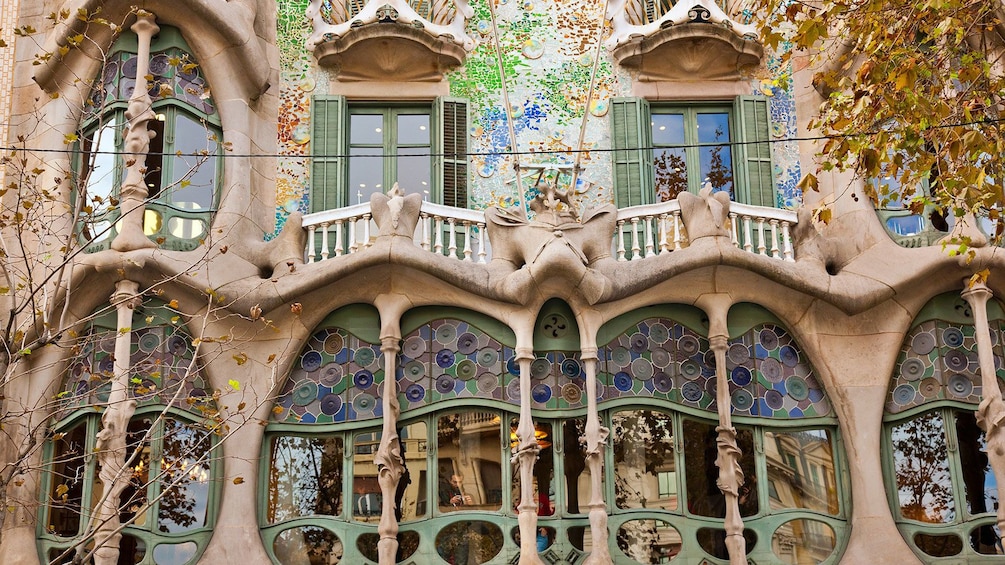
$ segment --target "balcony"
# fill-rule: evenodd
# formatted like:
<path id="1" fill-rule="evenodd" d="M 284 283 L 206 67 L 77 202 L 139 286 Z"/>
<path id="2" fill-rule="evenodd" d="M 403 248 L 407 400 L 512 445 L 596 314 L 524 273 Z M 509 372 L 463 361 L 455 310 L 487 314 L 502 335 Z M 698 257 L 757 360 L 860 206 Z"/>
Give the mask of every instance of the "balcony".
<path id="1" fill-rule="evenodd" d="M 607 16 L 612 25 L 612 33 L 606 44 L 616 61 L 624 67 L 638 71 L 638 81 L 664 81 L 739 80 L 750 70 L 759 66 L 764 56 L 763 48 L 757 41 L 757 33 L 755 27 L 736 22 L 713 0 L 616 0 L 610 4 Z"/>
<path id="2" fill-rule="evenodd" d="M 612 255 L 619 261 L 633 261 L 666 254 L 688 247 L 689 243 L 679 203 L 674 201 L 621 209 L 616 216 L 618 228 L 612 238 Z M 484 212 L 457 208 L 423 202 L 413 238 L 415 246 L 424 251 L 455 258 L 461 261 L 484 264 L 491 260 L 491 248 L 486 233 Z M 304 216 L 303 227 L 307 234 L 306 262 L 313 263 L 362 252 L 372 245 L 376 231 L 369 202 L 353 206 Z M 795 261 L 791 232 L 797 221 L 795 211 L 739 204 L 734 202 L 730 204 L 729 225 L 730 240 L 734 246 L 747 252 L 782 261 Z"/>
<path id="3" fill-rule="evenodd" d="M 474 12 L 466 0 L 311 0 L 305 16 L 312 22 L 313 32 L 307 40 L 307 49 L 313 52 L 319 64 L 334 70 L 340 81 L 440 81 L 444 72 L 462 64 L 476 42 L 465 32 L 465 25 Z"/>

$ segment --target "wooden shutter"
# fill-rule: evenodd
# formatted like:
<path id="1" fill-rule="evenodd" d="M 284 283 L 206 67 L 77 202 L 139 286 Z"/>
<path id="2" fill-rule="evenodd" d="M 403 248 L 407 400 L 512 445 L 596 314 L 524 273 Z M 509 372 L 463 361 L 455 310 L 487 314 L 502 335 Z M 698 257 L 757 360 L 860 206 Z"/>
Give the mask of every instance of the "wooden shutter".
<path id="1" fill-rule="evenodd" d="M 736 196 L 737 201 L 754 205 L 770 207 L 777 207 L 774 175 L 771 155 L 770 130 L 770 117 L 767 97 L 759 96 L 739 96 L 735 102 L 736 122 L 739 130 L 737 138 L 740 143 L 734 152 L 734 169 L 737 173 Z"/>
<path id="2" fill-rule="evenodd" d="M 434 152 L 438 155 L 435 159 L 434 199 L 445 205 L 461 208 L 468 208 L 468 158 L 467 154 L 468 118 L 468 105 L 466 100 L 454 98 L 441 97 L 436 99 L 434 110 L 437 138 L 434 142 Z"/>
<path id="3" fill-rule="evenodd" d="M 345 206 L 345 173 L 346 135 L 341 124 L 347 123 L 347 116 L 345 98 L 341 96 L 319 96 L 312 98 L 312 119 L 311 152 L 312 156 L 311 176 L 310 211 L 315 212 L 339 208 Z"/>
<path id="4" fill-rule="evenodd" d="M 623 208 L 653 202 L 653 166 L 649 104 L 645 99 L 639 98 L 618 97 L 613 99 L 611 105 L 612 146 L 614 150 L 613 167 L 614 201 L 618 208 Z"/>

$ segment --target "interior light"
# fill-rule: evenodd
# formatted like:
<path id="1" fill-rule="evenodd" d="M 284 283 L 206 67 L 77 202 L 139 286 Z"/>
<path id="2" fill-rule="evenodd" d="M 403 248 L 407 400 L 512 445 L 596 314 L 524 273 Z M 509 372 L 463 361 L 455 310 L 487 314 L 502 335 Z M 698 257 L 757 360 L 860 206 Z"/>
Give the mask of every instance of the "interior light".
<path id="1" fill-rule="evenodd" d="M 366 184 L 364 183 L 360 183 L 360 188 L 365 188 L 366 186 Z"/>
<path id="2" fill-rule="evenodd" d="M 376 184 L 375 187 L 376 188 L 380 189 L 383 186 L 380 184 Z"/>
<path id="3" fill-rule="evenodd" d="M 156 114 L 156 119 L 159 121 L 164 122 L 166 119 L 166 115 L 163 113 L 160 113 Z"/>
<path id="4" fill-rule="evenodd" d="M 375 132 L 380 133 L 382 132 L 382 129 L 380 128 L 375 128 Z"/>
<path id="5" fill-rule="evenodd" d="M 424 131 L 428 128 L 424 125 L 420 125 L 419 128 L 422 131 Z"/>
<path id="6" fill-rule="evenodd" d="M 661 131 L 665 131 L 666 130 L 666 126 L 660 126 L 659 130 Z"/>
<path id="7" fill-rule="evenodd" d="M 429 184 L 425 181 L 423 181 L 420 183 L 424 186 L 426 186 Z"/>

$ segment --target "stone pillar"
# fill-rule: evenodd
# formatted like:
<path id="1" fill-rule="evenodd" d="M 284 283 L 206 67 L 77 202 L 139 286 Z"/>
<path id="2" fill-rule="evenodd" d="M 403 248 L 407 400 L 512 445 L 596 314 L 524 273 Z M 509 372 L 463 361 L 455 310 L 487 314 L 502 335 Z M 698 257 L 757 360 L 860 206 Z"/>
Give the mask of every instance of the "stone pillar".
<path id="1" fill-rule="evenodd" d="M 532 348 L 517 346 L 516 356 L 520 369 L 520 415 L 517 436 L 518 444 L 512 456 L 512 462 L 518 465 L 520 480 L 520 503 L 518 507 L 518 518 L 521 543 L 519 565 L 543 565 L 538 555 L 536 545 L 537 521 L 537 503 L 533 491 L 533 469 L 540 450 L 535 435 L 535 427 L 532 419 L 531 406 L 532 399 L 531 366 L 534 356 Z"/>
<path id="2" fill-rule="evenodd" d="M 117 331 L 114 349 L 113 377 L 107 403 L 101 420 L 102 429 L 97 433 L 95 451 L 98 461 L 98 475 L 105 488 L 97 504 L 88 529 L 94 532 L 95 547 L 93 560 L 95 565 L 116 565 L 119 557 L 119 542 L 121 538 L 119 515 L 120 495 L 129 482 L 132 474 L 126 463 L 132 454 L 128 453 L 126 444 L 128 424 L 135 411 L 135 401 L 129 397 L 129 391 L 132 319 L 134 310 L 139 304 L 138 283 L 126 279 L 118 282 L 111 300 L 117 311 Z"/>
<path id="3" fill-rule="evenodd" d="M 405 470 L 397 428 L 400 406 L 397 399 L 396 362 L 399 349 L 400 337 L 392 335 L 381 337 L 381 350 L 384 356 L 383 411 L 383 423 L 381 441 L 373 460 L 378 468 L 378 481 L 382 495 L 382 510 L 378 530 L 380 538 L 377 546 L 380 565 L 392 565 L 396 563 L 398 525 L 396 511 L 396 494 L 399 481 Z"/>
<path id="4" fill-rule="evenodd" d="M 603 462 L 606 443 L 609 433 L 609 429 L 601 425 L 597 405 L 597 366 L 598 362 L 597 347 L 582 347 L 581 358 L 585 369 L 587 405 L 587 417 L 585 429 L 586 455 L 586 466 L 590 473 L 591 487 L 591 497 L 588 503 L 592 549 L 591 553 L 584 562 L 584 565 L 614 565 L 608 546 L 607 508 L 604 499 Z"/>
<path id="5" fill-rule="evenodd" d="M 121 216 L 119 232 L 112 242 L 112 248 L 119 251 L 156 247 L 144 234 L 143 225 L 145 206 L 144 202 L 148 195 L 146 180 L 146 154 L 149 150 L 151 138 L 156 134 L 148 129 L 147 124 L 156 117 L 151 108 L 152 100 L 148 92 L 149 84 L 145 77 L 149 74 L 151 37 L 159 31 L 153 13 L 140 9 L 137 14 L 137 20 L 131 27 L 138 40 L 136 82 L 125 113 L 128 124 L 125 136 L 123 157 L 125 174 L 120 190 L 120 202 Z"/>
<path id="6" fill-rule="evenodd" d="M 981 376 L 982 398 L 975 415 L 979 426 L 985 431 L 986 452 L 997 483 L 999 500 L 1005 500 L 1005 444 L 1005 431 L 1002 426 L 1005 421 L 1005 406 L 995 368 L 986 305 L 992 294 L 984 282 L 971 283 L 967 280 L 968 287 L 962 292 L 962 296 L 969 304 L 973 313 L 977 348 Z M 999 505 L 997 512 L 997 524 L 1000 530 L 1005 527 L 1005 505 Z"/>
<path id="7" fill-rule="evenodd" d="M 744 527 L 739 508 L 739 488 L 743 485 L 744 479 L 740 463 L 741 452 L 736 442 L 736 431 L 731 422 L 730 408 L 731 404 L 726 367 L 726 355 L 728 343 L 728 335 L 724 332 L 709 337 L 716 364 L 716 394 L 719 422 L 716 430 L 718 434 L 716 442 L 718 450 L 716 465 L 719 469 L 719 476 L 716 482 L 725 499 L 725 541 L 731 565 L 743 565 L 747 564 L 745 542 L 743 535 Z"/>

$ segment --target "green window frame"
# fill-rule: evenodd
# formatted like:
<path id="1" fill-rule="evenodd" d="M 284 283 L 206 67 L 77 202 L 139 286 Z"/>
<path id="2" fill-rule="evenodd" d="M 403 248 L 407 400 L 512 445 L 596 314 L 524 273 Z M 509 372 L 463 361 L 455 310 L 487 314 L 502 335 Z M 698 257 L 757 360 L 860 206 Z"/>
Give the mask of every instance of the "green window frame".
<path id="1" fill-rule="evenodd" d="M 717 189 L 729 189 L 733 200 L 751 205 L 777 207 L 777 194 L 771 156 L 770 131 L 770 117 L 767 98 L 760 96 L 739 96 L 730 102 L 720 103 L 705 102 L 658 104 L 636 97 L 620 97 L 612 99 L 612 136 L 615 202 L 619 208 L 648 204 L 675 198 L 680 190 L 698 193 L 705 178 L 693 172 L 702 170 L 703 152 L 715 153 L 717 146 L 728 152 L 729 165 L 722 163 L 718 170 L 720 181 L 728 177 L 730 182 L 721 182 Z M 715 142 L 700 132 L 699 123 L 712 114 L 725 115 L 725 138 Z M 657 180 L 671 178 L 675 168 L 674 164 L 685 165 L 686 179 L 676 179 L 674 188 L 658 186 Z M 671 124 L 655 122 L 678 117 L 679 135 L 672 139 L 660 127 L 672 128 Z M 726 153 L 720 153 L 719 160 L 724 161 Z"/>
<path id="2" fill-rule="evenodd" d="M 121 496 L 120 520 L 136 519 L 124 527 L 120 550 L 130 563 L 151 564 L 158 562 L 187 563 L 202 553 L 208 544 L 216 518 L 216 502 L 220 471 L 216 458 L 217 434 L 180 410 L 149 406 L 138 410 L 130 421 L 127 448 L 130 457 L 138 447 L 140 456 L 130 464 L 134 479 Z M 92 408 L 75 414 L 55 425 L 45 448 L 45 469 L 40 490 L 40 516 L 37 533 L 41 554 L 49 562 L 68 552 L 70 558 L 82 535 L 101 492 L 95 453 L 97 432 L 101 429 L 101 414 Z M 166 494 L 162 486 L 169 483 L 175 486 Z M 201 505 L 202 516 L 196 515 Z M 70 561 L 64 557 L 59 563 Z"/>
<path id="3" fill-rule="evenodd" d="M 189 251 L 199 246 L 207 233 L 219 202 L 219 188 L 222 183 L 222 130 L 209 87 L 181 34 L 175 28 L 163 27 L 151 43 L 152 109 L 156 117 L 147 126 L 156 134 L 152 139 L 146 162 L 146 180 L 149 193 L 143 220 L 145 234 L 164 249 Z M 129 73 L 135 74 L 136 37 L 126 34 L 116 42 L 87 102 L 77 144 L 75 201 L 87 187 L 87 200 L 82 203 L 82 219 L 78 226 L 78 241 L 88 253 L 108 249 L 116 233 L 121 210 L 118 206 L 119 191 L 125 174 L 124 138 L 126 121 L 125 113 L 135 80 Z"/>
<path id="4" fill-rule="evenodd" d="M 468 162 L 467 153 L 468 109 L 466 100 L 442 96 L 427 104 L 408 103 L 348 102 L 342 95 L 319 96 L 312 98 L 312 123 L 311 212 L 317 212 L 369 202 L 369 194 L 378 191 L 387 192 L 397 181 L 406 193 L 421 193 L 427 201 L 466 209 L 468 203 Z M 428 175 L 400 177 L 399 171 L 409 153 L 420 159 L 429 156 Z M 413 131 L 416 124 L 426 125 L 425 139 L 416 139 Z"/>

